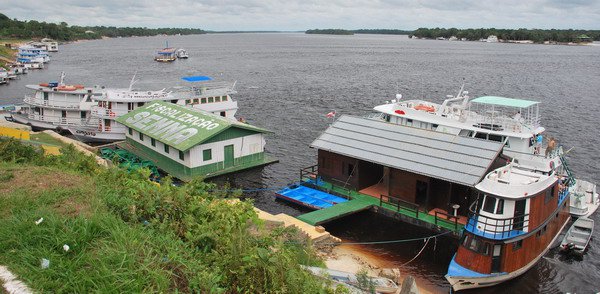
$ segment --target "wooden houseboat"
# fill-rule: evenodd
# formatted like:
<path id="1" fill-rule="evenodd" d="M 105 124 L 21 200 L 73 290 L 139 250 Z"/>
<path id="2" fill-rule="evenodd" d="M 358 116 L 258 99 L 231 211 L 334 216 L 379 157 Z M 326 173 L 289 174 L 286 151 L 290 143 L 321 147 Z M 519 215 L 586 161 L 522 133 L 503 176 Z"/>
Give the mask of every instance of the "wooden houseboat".
<path id="1" fill-rule="evenodd" d="M 563 177 L 557 172 L 560 162 L 549 160 L 540 160 L 536 162 L 513 163 L 490 172 L 476 187 L 479 192 L 478 198 L 470 207 L 470 215 L 457 251 L 449 266 L 446 278 L 456 291 L 460 290 L 492 286 L 519 276 L 532 267 L 549 249 L 569 220 L 569 191 L 563 184 Z"/>
<path id="2" fill-rule="evenodd" d="M 195 177 L 210 177 L 276 162 L 265 155 L 264 149 L 265 143 L 265 135 L 270 131 L 200 110 L 161 101 L 153 101 L 117 118 L 116 121 L 124 125 L 127 129 L 125 142 L 120 146 L 144 159 L 153 161 L 157 167 L 177 178 L 184 180 L 189 180 Z"/>
<path id="3" fill-rule="evenodd" d="M 501 154 L 503 143 L 453 135 L 436 131 L 393 124 L 368 118 L 343 115 L 312 143 L 311 147 L 318 149 L 318 164 L 317 175 L 319 179 L 337 186 L 352 190 L 407 208 L 460 223 L 465 224 L 469 206 L 476 198 L 476 194 L 471 192 L 476 184 L 490 171 L 505 164 L 507 160 Z"/>

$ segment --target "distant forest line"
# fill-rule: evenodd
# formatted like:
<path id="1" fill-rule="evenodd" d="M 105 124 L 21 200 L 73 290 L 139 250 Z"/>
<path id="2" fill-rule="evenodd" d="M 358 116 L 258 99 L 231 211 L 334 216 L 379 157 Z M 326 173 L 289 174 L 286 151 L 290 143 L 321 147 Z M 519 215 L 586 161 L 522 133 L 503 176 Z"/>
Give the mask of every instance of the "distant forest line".
<path id="1" fill-rule="evenodd" d="M 199 29 L 177 28 L 158 28 L 156 29 L 137 27 L 91 26 L 69 26 L 65 21 L 58 24 L 53 23 L 39 22 L 34 20 L 26 21 L 20 21 L 16 19 L 11 19 L 5 15 L 0 13 L 0 38 L 23 39 L 49 38 L 61 41 L 71 41 L 85 39 L 99 39 L 103 37 L 126 37 L 137 36 L 174 35 L 179 34 L 183 35 L 198 34 L 202 34 L 206 31 Z"/>
<path id="2" fill-rule="evenodd" d="M 487 29 L 483 28 L 476 29 L 438 28 L 420 28 L 413 31 L 408 30 L 386 29 L 364 29 L 354 30 L 332 29 L 317 29 L 307 30 L 305 34 L 329 34 L 342 35 L 365 34 L 383 34 L 406 35 L 414 36 L 420 38 L 426 38 L 433 39 L 441 37 L 448 39 L 453 36 L 459 39 L 465 38 L 467 40 L 475 41 L 489 37 L 490 35 L 494 35 L 503 40 L 514 40 L 518 41 L 525 40 L 530 40 L 536 43 L 542 43 L 546 41 L 555 42 L 577 42 L 580 35 L 585 35 L 596 41 L 600 41 L 600 30 L 576 30 L 570 29 L 566 30 L 552 29 L 499 29 L 491 28 Z"/>

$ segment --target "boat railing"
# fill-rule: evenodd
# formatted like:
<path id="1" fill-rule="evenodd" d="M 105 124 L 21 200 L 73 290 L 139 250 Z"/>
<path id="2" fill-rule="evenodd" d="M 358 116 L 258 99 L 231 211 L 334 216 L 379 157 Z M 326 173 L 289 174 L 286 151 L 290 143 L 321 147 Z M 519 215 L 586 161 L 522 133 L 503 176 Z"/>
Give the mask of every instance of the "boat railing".
<path id="1" fill-rule="evenodd" d="M 528 213 L 509 218 L 495 218 L 487 215 L 483 215 L 477 212 L 477 202 L 473 202 L 469 208 L 469 218 L 465 227 L 466 230 L 474 234 L 493 239 L 504 239 L 517 236 L 528 231 L 529 221 L 529 215 Z"/>
<path id="2" fill-rule="evenodd" d="M 48 107 L 48 108 L 69 109 L 79 109 L 80 107 L 79 101 L 75 102 L 50 100 L 46 100 L 42 98 L 38 98 L 32 95 L 25 95 L 24 102 L 28 104 L 39 106 Z"/>
<path id="3" fill-rule="evenodd" d="M 400 212 L 400 209 L 406 210 L 411 212 L 415 214 L 415 218 L 419 218 L 419 214 L 420 206 L 417 204 L 409 202 L 394 196 L 380 194 L 380 201 L 379 206 L 383 206 L 384 203 L 391 206 L 395 208 L 396 212 Z"/>
<path id="4" fill-rule="evenodd" d="M 35 114 L 28 114 L 27 116 L 29 120 L 30 119 L 41 121 L 55 125 L 81 125 L 85 123 L 85 119 L 79 118 L 68 118 L 56 116 L 52 116 Z"/>
<path id="5" fill-rule="evenodd" d="M 105 118 L 115 118 L 119 116 L 127 114 L 130 111 L 126 110 L 119 110 L 111 109 L 99 106 L 92 107 L 91 112 L 91 114 L 94 116 Z"/>

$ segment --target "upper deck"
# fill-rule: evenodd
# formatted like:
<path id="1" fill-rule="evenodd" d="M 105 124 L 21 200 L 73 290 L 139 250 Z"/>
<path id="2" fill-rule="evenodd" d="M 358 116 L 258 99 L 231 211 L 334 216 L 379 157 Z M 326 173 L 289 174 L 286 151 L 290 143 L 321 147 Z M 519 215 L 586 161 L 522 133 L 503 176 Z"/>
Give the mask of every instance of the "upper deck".
<path id="1" fill-rule="evenodd" d="M 531 197 L 545 190 L 556 182 L 558 178 L 552 170 L 550 173 L 537 173 L 513 163 L 503 167 L 499 168 L 487 174 L 481 182 L 475 186 L 480 191 L 511 200 Z"/>

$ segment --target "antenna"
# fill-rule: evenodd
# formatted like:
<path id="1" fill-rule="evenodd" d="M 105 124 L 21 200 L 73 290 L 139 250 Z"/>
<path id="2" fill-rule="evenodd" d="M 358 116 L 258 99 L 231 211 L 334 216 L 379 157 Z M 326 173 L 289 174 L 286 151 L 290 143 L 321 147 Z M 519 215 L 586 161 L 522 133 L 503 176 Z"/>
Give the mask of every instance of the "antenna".
<path id="1" fill-rule="evenodd" d="M 63 85 L 64 83 L 65 74 L 64 71 L 62 72 L 61 73 L 59 85 Z"/>
<path id="2" fill-rule="evenodd" d="M 129 87 L 129 91 L 133 91 L 132 90 L 133 85 L 138 81 L 136 80 L 135 79 L 137 72 L 138 71 L 136 71 L 133 76 L 130 83 Z"/>

